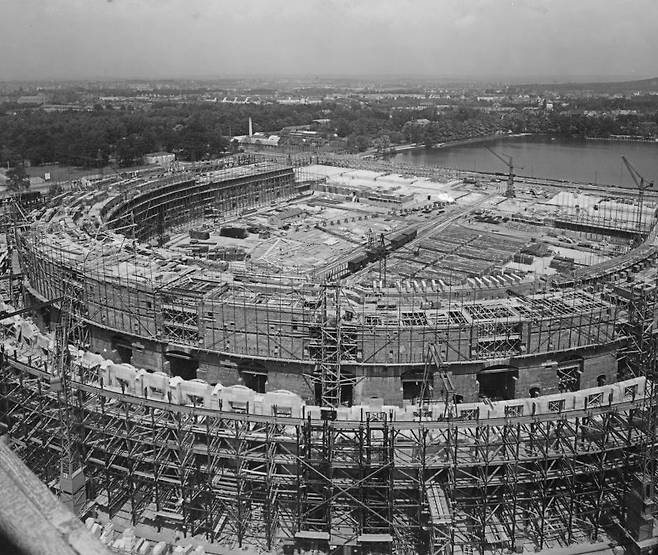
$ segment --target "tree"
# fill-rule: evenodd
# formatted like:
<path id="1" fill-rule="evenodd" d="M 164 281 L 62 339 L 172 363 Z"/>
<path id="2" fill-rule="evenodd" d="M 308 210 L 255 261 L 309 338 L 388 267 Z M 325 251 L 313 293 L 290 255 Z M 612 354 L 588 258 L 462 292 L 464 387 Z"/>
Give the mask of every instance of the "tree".
<path id="1" fill-rule="evenodd" d="M 59 182 L 55 182 L 51 183 L 48 189 L 48 196 L 52 198 L 53 197 L 57 196 L 62 193 L 63 193 L 64 190 L 62 186 Z"/>
<path id="2" fill-rule="evenodd" d="M 369 147 L 370 143 L 367 136 L 352 134 L 347 139 L 347 145 L 348 149 L 352 152 L 363 152 Z"/>
<path id="3" fill-rule="evenodd" d="M 27 190 L 30 186 L 30 181 L 24 166 L 22 164 L 18 164 L 11 168 L 6 172 L 7 182 L 7 190 L 11 192 L 21 192 Z"/>
<path id="4" fill-rule="evenodd" d="M 376 147 L 378 153 L 382 154 L 386 154 L 389 152 L 391 145 L 391 138 L 387 135 L 380 135 L 373 140 L 373 146 Z"/>

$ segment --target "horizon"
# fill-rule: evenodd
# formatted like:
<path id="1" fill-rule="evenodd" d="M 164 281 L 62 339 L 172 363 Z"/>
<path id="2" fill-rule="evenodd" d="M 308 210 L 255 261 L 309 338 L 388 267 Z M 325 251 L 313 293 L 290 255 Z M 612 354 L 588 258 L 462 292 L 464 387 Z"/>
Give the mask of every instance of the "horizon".
<path id="1" fill-rule="evenodd" d="M 118 82 L 146 82 L 151 83 L 174 82 L 185 82 L 212 83 L 222 81 L 250 80 L 255 83 L 261 81 L 278 81 L 297 80 L 311 83 L 315 81 L 324 84 L 334 84 L 338 81 L 370 81 L 385 85 L 399 85 L 406 81 L 411 81 L 413 85 L 434 84 L 451 84 L 464 83 L 482 85 L 521 86 L 550 85 L 591 85 L 620 84 L 658 80 L 658 75 L 637 76 L 629 75 L 608 76 L 586 75 L 566 77 L 554 76 L 531 76 L 526 79 L 501 76 L 442 76 L 420 75 L 393 75 L 305 74 L 255 74 L 197 75 L 147 76 L 92 76 L 81 78 L 44 78 L 22 79 L 0 79 L 0 84 L 80 84 Z"/>

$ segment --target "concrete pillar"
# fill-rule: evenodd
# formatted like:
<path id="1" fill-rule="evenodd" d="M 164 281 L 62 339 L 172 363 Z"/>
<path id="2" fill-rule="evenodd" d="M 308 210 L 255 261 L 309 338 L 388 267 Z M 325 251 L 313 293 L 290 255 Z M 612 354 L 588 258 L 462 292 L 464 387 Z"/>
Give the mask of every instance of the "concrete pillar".
<path id="1" fill-rule="evenodd" d="M 82 468 L 77 469 L 70 473 L 67 469 L 63 468 L 60 477 L 60 501 L 77 516 L 81 514 L 87 502 L 86 495 L 86 479 Z"/>

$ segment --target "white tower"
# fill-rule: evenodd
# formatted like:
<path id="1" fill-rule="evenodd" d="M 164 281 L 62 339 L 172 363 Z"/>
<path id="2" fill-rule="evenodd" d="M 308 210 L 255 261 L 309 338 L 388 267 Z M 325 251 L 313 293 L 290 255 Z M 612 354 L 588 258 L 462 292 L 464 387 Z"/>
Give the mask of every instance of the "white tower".
<path id="1" fill-rule="evenodd" d="M 251 137 L 253 134 L 252 120 L 250 116 L 249 118 L 249 136 Z"/>

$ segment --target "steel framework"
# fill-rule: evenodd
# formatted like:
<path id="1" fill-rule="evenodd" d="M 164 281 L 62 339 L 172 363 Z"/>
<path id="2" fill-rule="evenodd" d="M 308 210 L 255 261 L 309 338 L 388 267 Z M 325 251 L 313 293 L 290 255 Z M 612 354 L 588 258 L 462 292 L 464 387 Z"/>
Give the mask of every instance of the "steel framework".
<path id="1" fill-rule="evenodd" d="M 314 543 L 320 547 L 379 544 L 394 552 L 459 553 L 474 545 L 479 552 L 528 544 L 542 549 L 603 537 L 630 519 L 627 498 L 631 493 L 631 477 L 642 474 L 645 446 L 656 441 L 644 418 L 638 418 L 647 406 L 638 388 L 628 388 L 626 401 L 612 406 L 600 393 L 588 395 L 585 409 L 569 411 L 557 406 L 549 413 L 523 414 L 523 405 L 509 408 L 505 418 L 480 419 L 478 414 L 438 421 L 393 421 L 387 413 L 365 412 L 359 421 L 259 416 L 224 412 L 129 396 L 103 387 L 91 369 L 76 365 L 70 376 L 73 395 L 68 398 L 74 420 L 71 434 L 64 430 L 58 415 L 59 400 L 50 383 L 51 376 L 41 365 L 14 352 L 3 352 L 0 393 L 3 421 L 18 452 L 47 483 L 56 484 L 52 466 L 68 448 L 79 450 L 87 479 L 87 498 L 112 517 L 125 511 L 132 522 L 174 527 L 188 534 L 204 534 L 209 540 L 261 545 L 265 549 L 283 542 Z"/>
<path id="2" fill-rule="evenodd" d="M 628 511 L 627 531 L 637 545 L 652 541 L 653 533 L 656 472 L 656 427 L 657 423 L 656 404 L 658 400 L 658 388 L 656 384 L 656 357 L 658 353 L 658 328 L 655 323 L 658 316 L 658 281 L 632 284 L 622 297 L 628 316 L 625 326 L 629 340 L 620 354 L 621 370 L 624 375 L 646 376 L 647 390 L 646 397 L 639 411 L 646 433 L 639 445 L 641 452 L 641 466 L 633 479 L 633 486 L 626 492 L 625 505 Z"/>
<path id="3" fill-rule="evenodd" d="M 628 530 L 626 541 L 637 544 L 652 539 L 656 390 L 654 386 L 656 294 L 649 289 L 635 290 L 613 307 L 600 291 L 590 294 L 577 289 L 515 297 L 515 315 L 505 304 L 469 302 L 447 295 L 448 309 L 439 311 L 439 291 L 424 291 L 435 303 L 410 295 L 409 307 L 391 314 L 377 308 L 366 314 L 364 300 L 353 303 L 339 283 L 322 285 L 316 303 L 296 292 L 304 311 L 290 308 L 289 335 L 280 333 L 286 310 L 267 306 L 237 327 L 236 314 L 247 314 L 247 299 L 268 296 L 265 287 L 235 286 L 231 303 L 204 297 L 209 291 L 224 292 L 218 282 L 182 280 L 168 287 L 155 285 L 149 267 L 127 277 L 117 273 L 110 303 L 103 254 L 95 260 L 94 283 L 85 283 L 87 258 L 75 265 L 52 247 L 49 262 L 25 248 L 26 266 L 45 295 L 64 294 L 54 361 L 3 342 L 0 376 L 0 415 L 15 448 L 41 478 L 64 496 L 80 490 L 63 482 L 57 472 L 61 460 L 69 461 L 69 477 L 82 468 L 86 502 L 79 512 L 94 507 L 114 518 L 127 518 L 131 523 L 179 529 L 183 534 L 204 535 L 208 540 L 271 548 L 285 542 L 328 549 L 345 544 L 395 553 L 455 553 L 532 547 L 542 549 L 599 539 Z M 98 370 L 69 355 L 68 343 L 89 344 L 80 322 L 107 323 L 107 327 L 139 337 L 163 338 L 177 345 L 216 347 L 231 353 L 244 343 L 244 354 L 266 341 L 267 357 L 313 361 L 312 381 L 318 387 L 321 410 L 298 417 L 209 409 L 193 398 L 187 406 L 107 387 Z M 567 408 L 562 400 L 508 403 L 504 417 L 487 418 L 474 408 L 458 412 L 448 365 L 477 359 L 490 361 L 608 345 L 627 338 L 621 357 L 623 374 L 647 377 L 643 390 L 628 385 L 615 403 L 598 390 L 583 391 L 584 408 Z M 415 372 L 424 366 L 418 412 L 405 421 L 378 407 L 363 405 L 360 416 L 336 420 L 343 387 L 356 384 L 348 369 L 370 360 L 384 365 L 405 353 Z M 359 340 L 350 309 L 362 310 L 361 331 L 391 318 L 391 334 L 382 342 Z M 441 382 L 446 410 L 439 416 L 424 405 L 427 390 Z M 557 368 L 562 391 L 580 390 L 578 367 Z M 118 264 L 138 263 L 133 251 L 116 255 Z M 229 323 L 206 330 L 202 320 Z M 533 330 L 522 346 L 521 330 Z M 97 301 L 88 303 L 93 286 Z"/>

